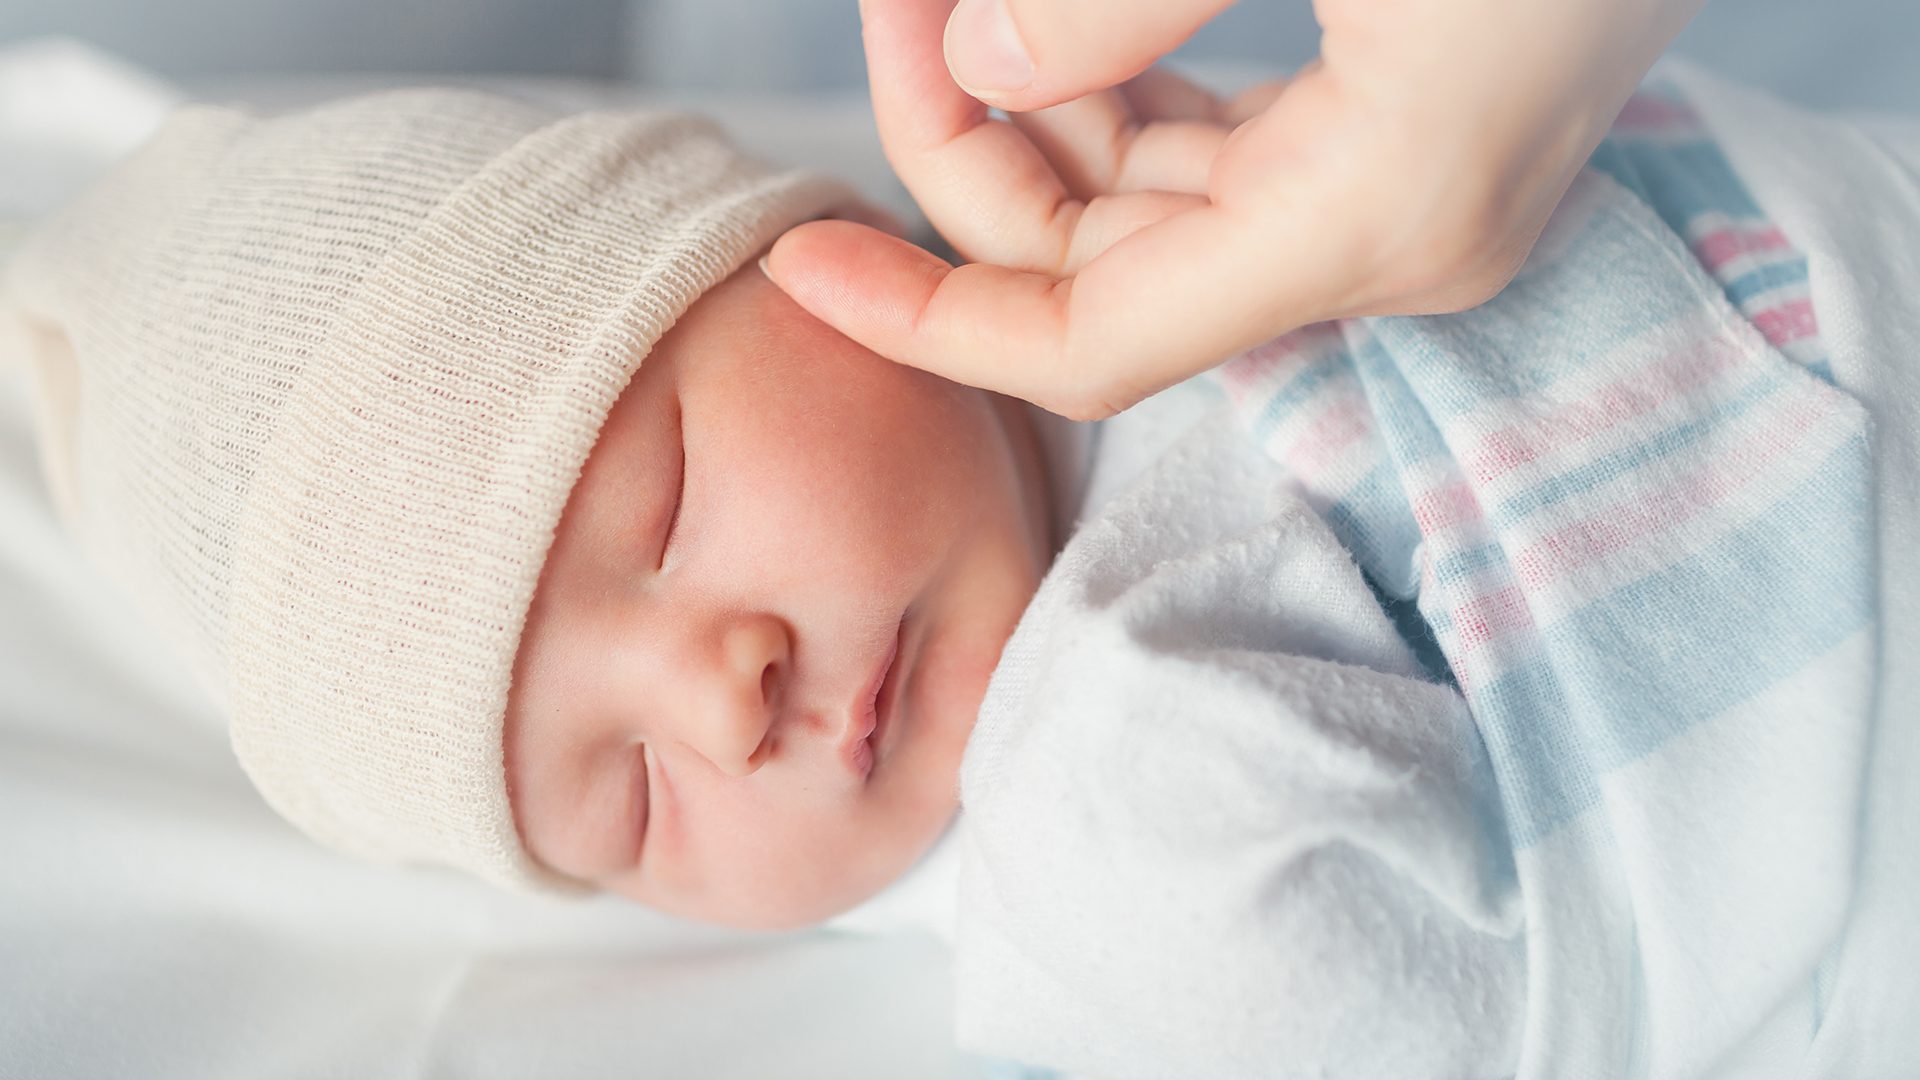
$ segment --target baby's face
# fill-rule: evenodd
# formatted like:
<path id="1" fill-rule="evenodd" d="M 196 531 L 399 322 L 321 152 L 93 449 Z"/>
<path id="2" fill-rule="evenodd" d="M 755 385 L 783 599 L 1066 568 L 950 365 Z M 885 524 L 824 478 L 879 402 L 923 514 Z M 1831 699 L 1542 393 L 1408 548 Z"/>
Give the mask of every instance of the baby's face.
<path id="1" fill-rule="evenodd" d="M 750 265 L 704 296 L 649 355 L 614 408 L 567 504 L 523 632 L 505 726 L 506 774 L 520 834 L 533 857 L 557 872 L 686 917 L 769 929 L 814 923 L 874 895 L 926 850 L 955 813 L 958 763 L 991 672 L 1049 557 L 1041 469 L 1023 415 L 1006 401 L 886 362 L 805 314 Z"/>

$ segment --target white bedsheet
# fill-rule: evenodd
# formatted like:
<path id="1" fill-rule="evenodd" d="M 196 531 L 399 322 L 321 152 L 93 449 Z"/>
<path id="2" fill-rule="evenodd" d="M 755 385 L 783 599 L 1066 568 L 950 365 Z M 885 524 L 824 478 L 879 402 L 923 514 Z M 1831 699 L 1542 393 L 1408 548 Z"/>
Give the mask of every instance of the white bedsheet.
<path id="1" fill-rule="evenodd" d="M 0 362 L 0 932 L 0 1077 L 527 1077 L 531 1076 L 916 1077 L 954 1074 L 946 946 L 929 936 L 746 935 L 675 922 L 616 899 L 570 902 L 507 895 L 447 873 L 366 867 L 321 850 L 284 824 L 256 797 L 229 752 L 221 719 L 172 654 L 77 558 L 58 529 L 38 474 L 21 374 Z M 0 222 L 42 206 L 139 138 L 165 88 L 78 52 L 0 53 Z M 844 166 L 887 194 L 885 172 L 861 105 L 847 101 L 728 103 L 727 118 L 767 154 Z M 260 95 L 285 105 L 357 86 L 275 83 Z M 525 92 L 587 103 L 608 92 L 584 85 L 533 84 Z M 19 94 L 58 83 L 61 93 L 29 103 Z M 29 61 L 42 77 L 18 78 Z"/>

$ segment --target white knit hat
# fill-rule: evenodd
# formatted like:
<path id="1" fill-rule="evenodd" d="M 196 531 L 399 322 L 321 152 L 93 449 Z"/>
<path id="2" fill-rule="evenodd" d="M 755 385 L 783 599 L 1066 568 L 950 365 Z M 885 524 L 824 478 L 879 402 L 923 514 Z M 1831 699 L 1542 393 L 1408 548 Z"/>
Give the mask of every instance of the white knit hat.
<path id="1" fill-rule="evenodd" d="M 24 352 L 38 377 L 45 470 L 62 515 L 92 557 L 182 649 L 226 709 L 235 753 L 270 805 L 320 842 L 364 857 L 454 865 L 508 885 L 563 887 L 528 858 L 515 831 L 505 788 L 501 729 L 518 638 L 561 511 L 610 408 L 650 348 L 694 301 L 791 225 L 853 201 L 848 189 L 819 177 L 764 169 L 739 156 L 708 122 L 680 114 L 628 111 L 561 116 L 523 103 L 467 91 L 403 91 L 364 97 L 269 120 L 211 106 L 182 109 L 150 144 L 30 240 L 8 267 L 0 307 L 5 352 Z"/>

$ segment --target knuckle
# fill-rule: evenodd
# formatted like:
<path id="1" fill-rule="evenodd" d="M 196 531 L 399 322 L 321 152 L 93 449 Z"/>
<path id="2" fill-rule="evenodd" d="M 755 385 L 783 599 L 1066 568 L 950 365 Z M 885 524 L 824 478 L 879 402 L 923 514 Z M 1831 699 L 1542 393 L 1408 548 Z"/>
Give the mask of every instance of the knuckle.
<path id="1" fill-rule="evenodd" d="M 1068 360 L 1063 369 L 1071 387 L 1065 404 L 1067 411 L 1060 414 L 1077 421 L 1094 421 L 1108 419 L 1133 404 L 1136 398 L 1131 395 L 1124 371 L 1115 368 L 1118 358 L 1103 350 L 1090 350 L 1084 343 L 1069 351 Z"/>
<path id="2" fill-rule="evenodd" d="M 1046 399 L 1035 403 L 1066 419 L 1078 422 L 1100 421 L 1110 418 L 1124 409 L 1125 405 L 1117 406 L 1113 403 L 1116 399 L 1095 387 L 1073 387 L 1048 395 Z"/>
<path id="3" fill-rule="evenodd" d="M 1080 401 L 1067 412 L 1062 414 L 1071 420 L 1082 422 L 1098 421 L 1108 419 L 1116 415 L 1122 410 L 1103 400 L 1088 398 Z"/>

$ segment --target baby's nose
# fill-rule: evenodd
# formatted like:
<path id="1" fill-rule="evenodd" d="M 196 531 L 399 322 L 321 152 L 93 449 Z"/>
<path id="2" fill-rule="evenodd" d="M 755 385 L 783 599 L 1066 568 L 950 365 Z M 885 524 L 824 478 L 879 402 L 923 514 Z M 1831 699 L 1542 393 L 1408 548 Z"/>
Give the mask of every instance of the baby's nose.
<path id="1" fill-rule="evenodd" d="M 791 660 L 791 636 L 784 622 L 771 615 L 756 613 L 732 617 L 722 624 L 716 636 L 714 666 L 707 692 L 695 706 L 699 714 L 688 719 L 685 741 L 721 771 L 732 776 L 746 776 L 760 768 L 771 746 L 769 737 L 781 684 Z"/>

